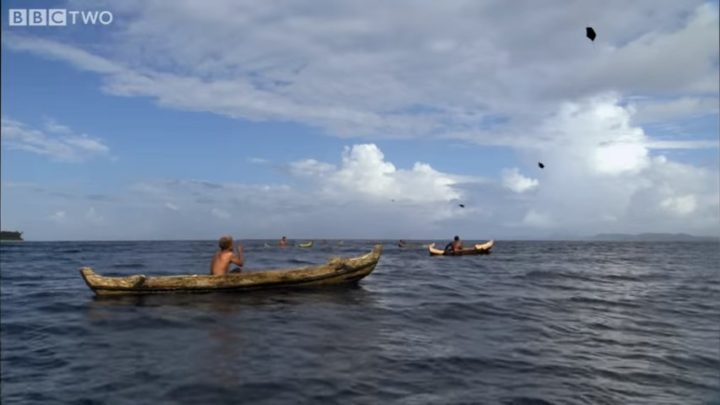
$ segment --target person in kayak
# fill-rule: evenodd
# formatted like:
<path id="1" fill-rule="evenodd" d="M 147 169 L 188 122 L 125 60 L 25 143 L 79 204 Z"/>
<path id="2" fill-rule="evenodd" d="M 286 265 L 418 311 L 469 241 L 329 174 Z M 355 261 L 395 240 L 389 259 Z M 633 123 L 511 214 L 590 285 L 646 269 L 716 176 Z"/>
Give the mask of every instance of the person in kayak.
<path id="1" fill-rule="evenodd" d="M 286 236 L 282 236 L 282 237 L 279 242 L 279 246 L 287 246 L 288 243 L 287 240 Z"/>
<path id="2" fill-rule="evenodd" d="M 446 245 L 445 249 L 444 249 L 446 253 L 455 253 L 459 252 L 463 249 L 463 245 L 461 240 L 460 239 L 458 235 L 454 236 L 454 240 Z"/>
<path id="3" fill-rule="evenodd" d="M 233 270 L 233 272 L 237 272 L 241 271 L 244 264 L 244 257 L 243 246 L 238 242 L 233 252 L 233 240 L 232 236 L 227 235 L 221 237 L 219 240 L 218 245 L 220 249 L 213 257 L 211 262 L 210 273 L 212 275 L 227 275 L 231 263 L 236 264 L 239 268 Z"/>

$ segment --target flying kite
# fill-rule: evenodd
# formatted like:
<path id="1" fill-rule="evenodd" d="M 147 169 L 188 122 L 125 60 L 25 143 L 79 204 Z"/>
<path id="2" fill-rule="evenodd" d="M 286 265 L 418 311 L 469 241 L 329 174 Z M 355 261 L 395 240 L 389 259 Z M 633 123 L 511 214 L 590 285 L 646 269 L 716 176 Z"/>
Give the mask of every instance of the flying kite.
<path id="1" fill-rule="evenodd" d="M 544 165 L 542 162 L 538 162 L 538 165 L 540 169 L 544 169 L 545 166 Z"/>
<path id="2" fill-rule="evenodd" d="M 596 37 L 596 34 L 593 28 L 591 27 L 586 27 L 586 36 L 592 41 L 594 41 Z"/>

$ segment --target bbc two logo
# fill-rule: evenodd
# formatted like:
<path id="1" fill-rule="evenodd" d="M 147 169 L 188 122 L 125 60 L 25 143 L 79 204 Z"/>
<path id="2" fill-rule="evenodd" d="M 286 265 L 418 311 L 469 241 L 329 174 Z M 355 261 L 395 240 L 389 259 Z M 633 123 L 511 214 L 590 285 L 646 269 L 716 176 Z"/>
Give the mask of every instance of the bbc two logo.
<path id="1" fill-rule="evenodd" d="M 56 26 L 79 25 L 110 25 L 113 21 L 113 14 L 109 11 L 82 11 L 62 9 L 9 9 L 8 14 L 8 18 L 9 26 Z"/>

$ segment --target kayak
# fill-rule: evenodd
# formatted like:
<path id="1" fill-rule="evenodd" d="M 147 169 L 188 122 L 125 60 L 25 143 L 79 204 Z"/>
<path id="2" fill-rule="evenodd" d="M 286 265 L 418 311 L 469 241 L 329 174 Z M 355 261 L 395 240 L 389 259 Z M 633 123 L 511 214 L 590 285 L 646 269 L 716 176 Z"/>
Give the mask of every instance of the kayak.
<path id="1" fill-rule="evenodd" d="M 495 243 L 494 240 L 491 240 L 482 244 L 476 244 L 472 247 L 468 248 L 465 248 L 458 252 L 445 252 L 444 250 L 435 248 L 435 244 L 430 244 L 428 247 L 429 254 L 432 256 L 452 256 L 469 255 L 486 254 L 490 254 L 490 252 Z"/>
<path id="2" fill-rule="evenodd" d="M 142 275 L 135 275 L 124 277 L 107 277 L 97 274 L 89 267 L 80 268 L 80 272 L 87 285 L 98 296 L 115 295 L 173 293 L 240 292 L 263 289 L 278 289 L 323 286 L 357 282 L 371 273 L 378 262 L 382 251 L 382 245 L 376 245 L 371 252 L 360 256 L 343 258 L 335 257 L 328 260 L 325 264 L 287 269 L 231 273 L 223 276 L 201 275 L 150 276 Z"/>
<path id="3" fill-rule="evenodd" d="M 297 247 L 304 248 L 309 248 L 313 246 L 314 242 L 312 241 L 309 241 L 307 242 L 298 243 L 297 246 Z"/>

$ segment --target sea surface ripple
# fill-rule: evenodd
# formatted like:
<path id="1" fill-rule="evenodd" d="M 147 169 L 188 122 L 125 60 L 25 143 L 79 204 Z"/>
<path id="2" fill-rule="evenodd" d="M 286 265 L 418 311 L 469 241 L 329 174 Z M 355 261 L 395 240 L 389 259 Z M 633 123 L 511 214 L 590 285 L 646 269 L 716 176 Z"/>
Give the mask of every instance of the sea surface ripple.
<path id="1" fill-rule="evenodd" d="M 720 403 L 720 248 L 717 243 L 498 242 L 491 256 L 429 257 L 420 244 L 402 249 L 387 241 L 377 269 L 357 286 L 299 291 L 266 291 L 238 294 L 157 295 L 103 299 L 92 296 L 77 270 L 87 264 L 103 275 L 158 275 L 206 273 L 215 241 L 170 241 L 166 242 L 41 242 L 3 243 L 0 247 L 2 404 L 48 403 L 321 404 L 701 404 Z M 296 267 L 323 262 L 333 255 L 349 256 L 369 252 L 373 241 L 315 241 L 314 248 L 267 248 L 258 240 L 245 242 L 248 269 Z"/>

